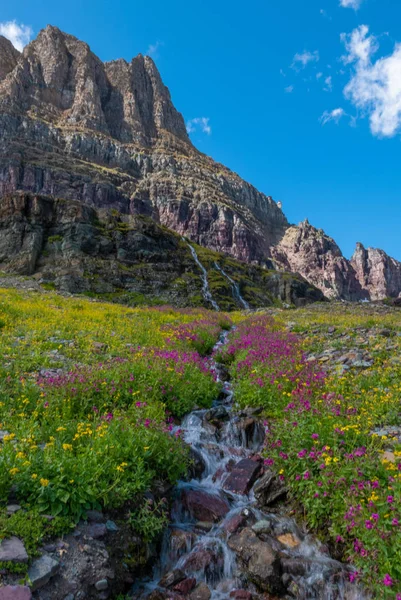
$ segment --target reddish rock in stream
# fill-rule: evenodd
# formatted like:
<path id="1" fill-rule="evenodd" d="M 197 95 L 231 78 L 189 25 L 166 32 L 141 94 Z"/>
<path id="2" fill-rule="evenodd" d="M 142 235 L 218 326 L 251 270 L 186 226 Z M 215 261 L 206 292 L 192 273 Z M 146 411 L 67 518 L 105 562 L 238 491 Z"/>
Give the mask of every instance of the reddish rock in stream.
<path id="1" fill-rule="evenodd" d="M 230 508 L 227 500 L 219 495 L 213 495 L 201 490 L 193 489 L 187 489 L 183 491 L 181 499 L 184 507 L 191 515 L 196 520 L 204 522 L 218 522 L 229 512 Z"/>
<path id="2" fill-rule="evenodd" d="M 254 461 L 250 459 L 243 459 L 236 464 L 227 478 L 223 485 L 223 488 L 237 494 L 247 494 L 260 474 L 261 470 L 261 466 L 259 462 Z"/>

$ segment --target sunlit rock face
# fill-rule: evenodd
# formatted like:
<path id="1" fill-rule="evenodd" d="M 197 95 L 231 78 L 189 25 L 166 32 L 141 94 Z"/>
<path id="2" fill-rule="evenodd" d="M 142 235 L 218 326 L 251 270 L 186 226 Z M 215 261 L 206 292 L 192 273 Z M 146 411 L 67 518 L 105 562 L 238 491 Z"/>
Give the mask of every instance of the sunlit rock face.
<path id="1" fill-rule="evenodd" d="M 366 248 L 359 242 L 351 259 L 351 264 L 355 271 L 358 280 L 362 288 L 369 296 L 373 300 L 378 300 L 387 297 L 398 297 L 401 292 L 401 263 L 390 257 L 382 250 L 373 248 Z"/>

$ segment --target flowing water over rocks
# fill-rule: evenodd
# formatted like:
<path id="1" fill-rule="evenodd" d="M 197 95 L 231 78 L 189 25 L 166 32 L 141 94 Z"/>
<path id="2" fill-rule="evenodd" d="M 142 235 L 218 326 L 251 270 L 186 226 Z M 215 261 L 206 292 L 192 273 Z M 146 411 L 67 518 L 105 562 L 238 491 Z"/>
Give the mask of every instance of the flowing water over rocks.
<path id="1" fill-rule="evenodd" d="M 186 242 L 196 263 L 200 269 L 202 273 L 202 280 L 203 284 L 202 291 L 203 296 L 206 301 L 211 304 L 214 310 L 219 311 L 220 309 L 218 305 L 212 296 L 209 286 L 207 274 L 207 271 L 200 261 L 195 249 L 192 245 L 183 238 L 182 238 L 184 242 Z"/>
<path id="2" fill-rule="evenodd" d="M 244 309 L 249 310 L 250 308 L 249 304 L 245 300 L 242 296 L 240 292 L 239 285 L 219 266 L 217 262 L 215 262 L 215 266 L 218 271 L 228 280 L 232 287 L 234 300 L 241 305 Z"/>
<path id="3" fill-rule="evenodd" d="M 229 598 L 250 600 L 283 598 L 305 600 L 366 600 L 364 593 L 349 581 L 351 568 L 331 558 L 326 547 L 298 526 L 277 504 L 287 491 L 273 473 L 266 469 L 258 452 L 263 444 L 266 429 L 259 420 L 257 409 L 235 413 L 232 408 L 233 393 L 230 383 L 225 380 L 223 392 L 210 410 L 198 410 L 189 414 L 181 425 L 185 440 L 191 447 L 193 464 L 189 480 L 179 482 L 175 489 L 170 526 L 164 537 L 161 553 L 151 578 L 135 583 L 133 598 L 144 600 L 163 600 L 170 598 L 196 600 L 221 600 Z M 220 379 L 225 379 L 225 371 L 213 360 L 210 367 Z M 227 341 L 227 331 L 216 345 L 216 350 Z"/>

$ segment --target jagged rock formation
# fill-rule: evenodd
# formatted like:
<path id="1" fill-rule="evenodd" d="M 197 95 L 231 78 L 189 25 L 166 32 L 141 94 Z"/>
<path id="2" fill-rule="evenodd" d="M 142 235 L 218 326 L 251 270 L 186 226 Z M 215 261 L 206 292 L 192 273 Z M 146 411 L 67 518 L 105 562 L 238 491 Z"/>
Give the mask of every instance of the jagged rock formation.
<path id="1" fill-rule="evenodd" d="M 326 235 L 322 229 L 316 229 L 306 220 L 297 226 L 290 226 L 277 246 L 271 250 L 277 267 L 288 271 L 300 273 L 309 281 L 322 290 L 326 297 L 333 298 L 341 298 L 349 300 L 358 300 L 369 297 L 367 293 L 362 287 L 351 264 L 343 256 L 340 249 L 333 239 Z"/>
<path id="2" fill-rule="evenodd" d="M 114 208 L 123 213 L 144 214 L 205 246 L 247 261 L 266 262 L 270 254 L 270 247 L 279 240 L 288 225 L 285 217 L 274 201 L 240 179 L 237 175 L 198 152 L 189 141 L 182 116 L 175 110 L 170 97 L 151 58 L 139 55 L 129 63 L 119 60 L 104 64 L 92 53 L 87 45 L 49 25 L 25 48 L 16 65 L 0 82 L 0 127 L 3 135 L 0 141 L 0 195 L 18 190 L 22 190 L 78 200 L 99 208 Z"/>
<path id="3" fill-rule="evenodd" d="M 365 290 L 371 300 L 379 300 L 386 297 L 391 297 L 395 298 L 401 295 L 401 263 L 390 257 L 382 250 L 373 248 L 366 249 L 361 243 L 357 243 L 356 249 L 351 259 L 351 264 L 356 274 L 358 280 L 363 290 Z"/>
<path id="4" fill-rule="evenodd" d="M 25 275 L 31 275 L 48 286 L 72 293 L 87 293 L 134 303 L 149 301 L 160 304 L 167 303 L 182 306 L 200 306 L 211 307 L 202 296 L 202 274 L 193 257 L 187 243 L 178 235 L 143 215 L 122 215 L 105 210 L 97 210 L 77 201 L 20 193 L 3 196 L 0 200 L 0 270 Z M 197 247 L 199 257 L 207 272 L 212 295 L 222 309 L 228 310 L 240 308 L 230 283 L 216 267 L 216 262 L 237 283 L 243 296 L 252 307 L 270 306 L 279 300 L 297 306 L 323 299 L 323 294 L 299 276 L 267 270 L 260 267 L 246 264 L 205 249 Z"/>
<path id="5" fill-rule="evenodd" d="M 0 37 L 0 198 L 21 191 L 80 202 L 97 210 L 113 210 L 125 215 L 144 215 L 205 247 L 247 262 L 298 272 L 323 291 L 326 296 L 354 300 L 399 295 L 401 289 L 398 263 L 382 253 L 378 257 L 369 249 L 367 259 L 359 252 L 349 263 L 333 240 L 307 223 L 290 227 L 279 205 L 229 170 L 196 150 L 188 137 L 183 118 L 176 109 L 152 59 L 139 55 L 129 63 L 122 59 L 104 63 L 92 53 L 88 45 L 49 25 L 20 54 L 6 38 Z"/>

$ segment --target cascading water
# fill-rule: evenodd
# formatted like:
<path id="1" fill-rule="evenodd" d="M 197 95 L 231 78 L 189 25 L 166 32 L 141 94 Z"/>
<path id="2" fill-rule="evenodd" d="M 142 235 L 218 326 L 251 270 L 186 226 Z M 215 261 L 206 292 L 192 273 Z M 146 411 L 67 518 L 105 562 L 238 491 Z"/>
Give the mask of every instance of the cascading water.
<path id="1" fill-rule="evenodd" d="M 196 263 L 200 269 L 202 273 L 202 283 L 203 281 L 202 293 L 205 300 L 211 304 L 216 311 L 221 311 L 218 305 L 213 298 L 209 286 L 207 274 L 207 271 L 200 261 L 195 249 L 192 245 L 183 238 L 181 239 L 187 244 Z"/>
<path id="2" fill-rule="evenodd" d="M 249 310 L 250 308 L 249 304 L 247 302 L 242 296 L 240 292 L 239 285 L 220 267 L 217 262 L 214 262 L 215 266 L 218 271 L 229 281 L 232 286 L 233 294 L 234 299 L 242 305 L 244 309 Z"/>
<path id="3" fill-rule="evenodd" d="M 196 410 L 186 416 L 181 425 L 186 443 L 191 446 L 194 458 L 194 478 L 189 481 L 180 481 L 175 489 L 170 525 L 165 534 L 159 559 L 154 568 L 152 578 L 140 580 L 134 585 L 133 596 L 136 600 L 161 600 L 169 598 L 186 598 L 190 600 L 223 600 L 231 597 L 252 600 L 266 598 L 251 581 L 251 562 L 259 558 L 241 555 L 241 545 L 233 547 L 232 539 L 246 531 L 253 537 L 250 541 L 250 549 L 254 543 L 271 548 L 278 558 L 274 567 L 278 572 L 270 574 L 272 566 L 264 562 L 263 551 L 259 559 L 259 578 L 267 574 L 279 589 L 273 590 L 280 598 L 304 600 L 368 600 L 363 592 L 349 581 L 350 568 L 331 558 L 323 545 L 298 527 L 295 521 L 287 516 L 258 510 L 253 489 L 238 494 L 227 487 L 228 479 L 239 461 L 256 464 L 259 458 L 254 453 L 262 447 L 265 433 L 264 426 L 255 419 L 251 433 L 244 431 L 244 415 L 232 412 L 233 392 L 229 382 L 225 382 L 222 393 L 211 410 Z M 219 379 L 224 372 L 213 359 L 210 367 Z M 228 332 L 224 332 L 215 349 L 226 343 Z M 298 541 L 290 544 L 284 540 Z M 230 596 L 236 589 L 238 595 Z"/>

